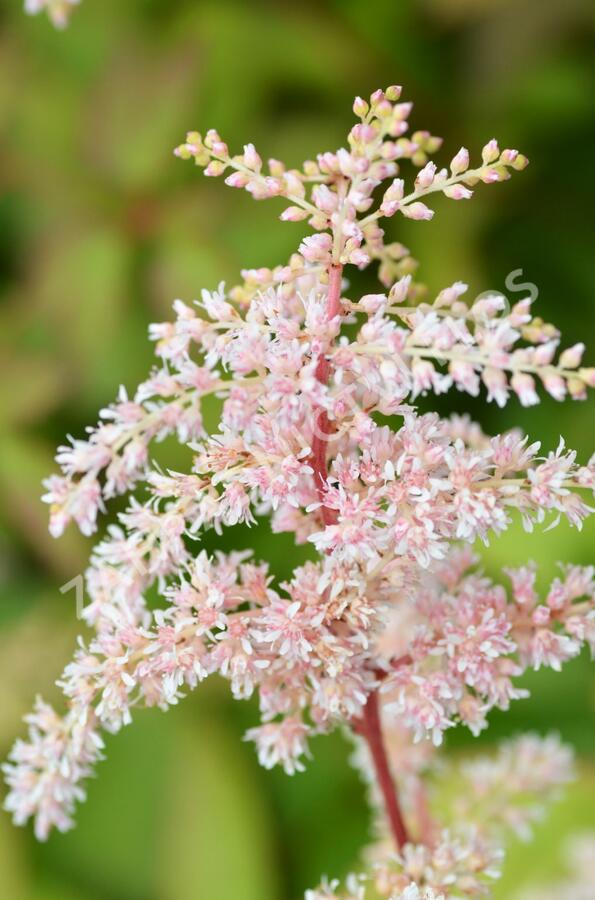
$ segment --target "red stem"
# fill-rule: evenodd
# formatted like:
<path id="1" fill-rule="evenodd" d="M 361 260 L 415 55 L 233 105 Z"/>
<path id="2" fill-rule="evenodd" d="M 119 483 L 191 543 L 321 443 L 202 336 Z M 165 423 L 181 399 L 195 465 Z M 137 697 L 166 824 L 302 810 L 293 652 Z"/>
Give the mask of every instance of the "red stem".
<path id="1" fill-rule="evenodd" d="M 400 807 L 396 787 L 391 774 L 383 739 L 379 708 L 378 691 L 373 691 L 369 696 L 363 710 L 362 717 L 353 723 L 354 730 L 367 741 L 374 765 L 377 782 L 383 797 L 386 812 L 394 839 L 399 850 L 410 840 Z"/>
<path id="2" fill-rule="evenodd" d="M 327 467 L 327 451 L 328 437 L 333 434 L 335 427 L 329 420 L 325 410 L 317 410 L 312 446 L 311 459 L 318 496 L 322 504 L 322 515 L 325 525 L 334 524 L 337 520 L 337 512 L 324 505 L 328 472 Z M 329 271 L 329 278 L 327 300 L 327 315 L 328 321 L 340 314 L 341 310 L 340 298 L 343 266 L 332 262 Z M 318 360 L 315 375 L 322 384 L 328 384 L 331 372 L 331 363 L 323 353 Z"/>

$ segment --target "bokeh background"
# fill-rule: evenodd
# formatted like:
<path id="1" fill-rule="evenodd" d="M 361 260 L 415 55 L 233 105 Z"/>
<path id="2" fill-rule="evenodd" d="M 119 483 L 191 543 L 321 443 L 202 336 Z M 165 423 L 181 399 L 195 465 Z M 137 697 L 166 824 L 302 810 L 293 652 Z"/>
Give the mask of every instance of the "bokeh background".
<path id="1" fill-rule="evenodd" d="M 146 324 L 166 318 L 175 296 L 191 302 L 201 287 L 236 281 L 239 267 L 275 264 L 286 259 L 301 237 L 301 226 L 277 224 L 275 202 L 259 204 L 173 158 L 171 151 L 189 128 L 217 127 L 233 148 L 253 139 L 262 153 L 297 163 L 320 150 L 339 146 L 351 122 L 352 97 L 397 82 L 416 103 L 412 124 L 445 136 L 444 161 L 463 144 L 477 151 L 493 135 L 531 157 L 531 167 L 507 184 L 484 190 L 470 204 L 441 202 L 433 223 L 395 222 L 395 232 L 422 261 L 421 276 L 433 290 L 464 278 L 474 291 L 503 288 L 508 272 L 522 268 L 517 280 L 536 284 L 542 316 L 559 324 L 570 344 L 594 333 L 593 203 L 592 159 L 595 131 L 592 103 L 595 7 L 589 0 L 312 0 L 289 3 L 259 0 L 84 0 L 66 33 L 56 33 L 44 18 L 25 18 L 19 0 L 0 0 L 0 496 L 0 756 L 7 752 L 37 691 L 55 700 L 51 685 L 70 656 L 78 630 L 73 595 L 58 589 L 83 569 L 90 545 L 73 531 L 57 543 L 48 537 L 39 481 L 53 469 L 53 450 L 67 432 L 78 436 L 123 382 L 131 390 L 152 364 Z M 369 834 L 364 790 L 347 762 L 351 747 L 341 734 L 316 740 L 308 771 L 293 778 L 258 768 L 251 746 L 240 743 L 242 732 L 255 718 L 253 706 L 230 701 L 226 686 L 213 680 L 172 711 L 139 713 L 133 726 L 111 739 L 75 831 L 40 845 L 0 813 L 0 895 L 11 900 L 282 900 L 299 896 L 325 872 L 340 876 L 353 867 Z M 594 683 L 585 657 L 555 676 L 544 672 L 527 680 L 534 697 L 491 719 L 493 727 L 479 740 L 455 733 L 448 752 L 471 752 L 519 729 L 558 729 L 579 754 L 581 778 L 538 829 L 533 846 L 513 845 L 498 897 L 511 898 L 517 887 L 561 872 L 560 850 L 565 834 L 595 826 Z M 595 448 L 593 403 L 559 405 L 547 398 L 537 409 L 525 410 L 513 402 L 505 411 L 473 404 L 475 414 L 492 432 L 519 424 L 550 449 L 561 434 L 587 458 Z M 543 583 L 554 575 L 556 558 L 592 563 L 594 525 L 579 533 L 566 528 L 526 537 L 519 529 L 496 541 L 485 556 L 489 571 L 533 557 L 540 564 Z M 295 557 L 290 541 L 261 529 L 235 532 L 232 541 L 270 559 L 275 573 L 284 577 Z M 462 398 L 453 398 L 451 409 L 465 409 Z"/>

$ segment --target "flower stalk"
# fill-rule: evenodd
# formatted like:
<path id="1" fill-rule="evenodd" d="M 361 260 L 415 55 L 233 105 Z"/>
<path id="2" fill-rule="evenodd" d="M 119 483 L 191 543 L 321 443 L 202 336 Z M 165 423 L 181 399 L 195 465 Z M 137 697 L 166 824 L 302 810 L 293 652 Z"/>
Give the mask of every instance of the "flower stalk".
<path id="1" fill-rule="evenodd" d="M 378 690 L 374 690 L 369 695 L 360 718 L 354 720 L 352 727 L 366 741 L 374 766 L 376 782 L 383 799 L 386 815 L 397 849 L 401 851 L 409 840 L 409 836 L 399 802 L 397 785 L 392 775 L 382 733 L 382 725 L 379 707 Z"/>

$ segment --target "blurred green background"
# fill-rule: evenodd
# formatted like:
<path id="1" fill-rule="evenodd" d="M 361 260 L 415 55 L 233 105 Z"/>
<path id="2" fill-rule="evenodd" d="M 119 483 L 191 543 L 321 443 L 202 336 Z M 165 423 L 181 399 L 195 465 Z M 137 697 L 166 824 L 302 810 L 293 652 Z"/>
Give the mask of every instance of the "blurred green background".
<path id="1" fill-rule="evenodd" d="M 411 124 L 445 136 L 444 162 L 463 144 L 477 151 L 491 136 L 528 154 L 532 166 L 507 184 L 480 191 L 471 204 L 441 202 L 432 223 L 394 222 L 394 233 L 422 260 L 421 277 L 433 290 L 463 278 L 474 292 L 503 287 L 507 273 L 518 268 L 539 288 L 539 311 L 573 343 L 593 333 L 593 151 L 595 132 L 592 104 L 595 7 L 590 0 L 368 0 L 302 0 L 298 3 L 182 0 L 84 0 L 66 33 L 56 33 L 44 18 L 24 18 L 19 0 L 0 0 L 0 482 L 2 495 L 0 557 L 0 755 L 5 756 L 37 691 L 55 700 L 51 685 L 70 656 L 78 629 L 73 596 L 58 589 L 83 568 L 90 545 L 73 531 L 57 543 L 47 536 L 46 509 L 39 501 L 41 478 L 53 470 L 52 453 L 67 432 L 78 436 L 123 383 L 131 390 L 152 364 L 146 324 L 166 318 L 175 296 L 191 302 L 201 287 L 236 281 L 240 267 L 276 264 L 288 258 L 302 234 L 299 226 L 277 224 L 275 202 L 259 204 L 173 158 L 171 151 L 189 128 L 216 127 L 233 148 L 253 139 L 262 154 L 295 163 L 344 141 L 353 96 L 394 82 L 405 85 L 405 97 L 417 101 Z M 277 900 L 297 897 L 325 873 L 341 875 L 355 865 L 369 831 L 363 788 L 347 763 L 351 748 L 340 734 L 314 741 L 314 758 L 303 776 L 263 772 L 240 735 L 255 718 L 254 707 L 230 701 L 226 685 L 212 681 L 170 713 L 139 713 L 133 726 L 108 741 L 108 753 L 73 832 L 40 845 L 0 814 L 0 896 L 16 900 Z M 499 897 L 512 897 L 515 888 L 558 871 L 560 837 L 595 824 L 594 685 L 586 657 L 559 674 L 529 677 L 534 697 L 491 719 L 493 728 L 478 741 L 457 733 L 449 743 L 449 752 L 471 751 L 519 729 L 557 730 L 578 749 L 583 778 L 540 828 L 532 848 L 513 845 Z M 455 397 L 440 409 L 471 409 L 489 431 L 520 425 L 550 448 L 561 434 L 587 458 L 594 449 L 592 402 L 523 409 L 514 402 L 504 411 Z M 542 583 L 555 575 L 555 559 L 593 562 L 593 524 L 580 533 L 561 527 L 542 536 L 511 532 L 485 552 L 489 571 L 533 557 L 540 565 Z M 220 546 L 252 546 L 284 577 L 295 557 L 290 541 L 261 529 L 227 535 Z M 367 274 L 357 286 L 373 286 Z"/>

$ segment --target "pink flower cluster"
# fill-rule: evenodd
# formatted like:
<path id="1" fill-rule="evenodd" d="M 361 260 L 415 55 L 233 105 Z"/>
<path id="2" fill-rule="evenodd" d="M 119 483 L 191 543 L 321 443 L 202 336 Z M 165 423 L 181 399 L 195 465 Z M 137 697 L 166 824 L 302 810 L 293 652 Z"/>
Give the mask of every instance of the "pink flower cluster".
<path id="1" fill-rule="evenodd" d="M 444 731 L 462 722 L 476 734 L 487 727 L 486 715 L 493 708 L 507 709 L 512 700 L 528 695 L 517 687 L 513 681 L 528 668 L 539 669 L 544 666 L 559 671 L 563 663 L 577 655 L 586 642 L 595 653 L 595 581 L 592 568 L 567 567 L 561 580 L 556 578 L 542 603 L 534 587 L 535 573 L 533 568 L 510 570 L 508 574 L 512 582 L 512 598 L 508 597 L 505 589 L 478 572 L 463 571 L 473 561 L 469 549 L 454 553 L 443 565 L 435 566 L 431 577 L 421 579 L 410 597 L 388 613 L 379 649 L 386 654 L 385 665 L 388 673 L 382 682 L 386 712 L 394 714 L 413 731 L 415 741 L 429 736 L 439 746 Z M 398 667 L 390 669 L 397 644 L 402 654 Z"/>
<path id="2" fill-rule="evenodd" d="M 377 814 L 377 839 L 365 852 L 367 873 L 347 876 L 344 892 L 338 880 L 325 881 L 316 889 L 306 893 L 306 900 L 319 900 L 330 897 L 340 900 L 370 900 L 381 897 L 391 900 L 445 900 L 450 897 L 490 896 L 492 883 L 499 877 L 503 858 L 502 845 L 511 833 L 524 840 L 531 838 L 531 826 L 542 819 L 547 804 L 558 798 L 561 788 L 573 778 L 572 753 L 554 733 L 542 739 L 531 733 L 504 742 L 495 755 L 476 756 L 457 762 L 446 763 L 427 748 L 420 753 L 403 724 L 385 716 L 385 734 L 389 759 L 410 820 L 415 826 L 420 842 L 409 842 L 396 854 L 375 780 L 374 769 L 365 745 L 359 743 L 354 761 L 371 786 L 371 803 Z M 435 828 L 437 808 L 441 810 L 442 829 Z M 423 779 L 429 778 L 431 793 L 423 791 Z M 456 800 L 452 802 L 453 784 L 457 789 Z"/>
<path id="3" fill-rule="evenodd" d="M 398 851 L 375 876 L 381 895 L 410 900 L 478 894 L 493 876 L 500 853 L 468 810 L 465 833 L 438 819 L 426 798 L 423 774 L 444 731 L 462 722 L 476 733 L 486 726 L 487 712 L 526 694 L 514 682 L 529 666 L 558 668 L 585 644 L 595 645 L 593 570 L 568 566 L 541 599 L 531 567 L 508 572 L 510 591 L 483 575 L 469 545 L 501 533 L 517 518 L 528 528 L 564 518 L 578 528 L 590 511 L 587 494 L 595 489 L 595 457 L 583 465 L 563 443 L 547 455 L 516 430 L 491 438 L 467 418 L 420 414 L 413 405 L 418 394 L 456 389 L 503 404 L 515 394 L 525 406 L 537 402 L 539 384 L 553 397 L 582 399 L 595 380 L 595 369 L 581 367 L 582 344 L 564 350 L 556 361 L 558 332 L 532 316 L 528 299 L 509 310 L 499 294 L 464 302 L 465 285 L 457 282 L 429 302 L 411 276 L 414 266 L 406 247 L 385 241 L 382 220 L 397 214 L 422 221 L 434 214 L 425 202 L 432 193 L 467 200 L 476 184 L 502 181 L 528 163 L 524 156 L 488 141 L 474 169 L 464 148 L 441 170 L 429 159 L 441 142 L 423 130 L 407 136 L 410 108 L 394 86 L 353 104 L 359 120 L 347 137 L 347 146 L 292 169 L 273 159 L 265 166 L 252 144 L 233 157 L 217 132 L 191 133 L 176 153 L 260 199 L 280 197 L 290 204 L 280 216 L 285 221 L 307 220 L 313 230 L 285 266 L 244 271 L 241 285 L 204 292 L 192 305 L 175 300 L 175 320 L 150 326 L 159 363 L 130 399 L 124 388 L 86 436 L 58 449 L 61 472 L 46 481 L 51 531 L 57 537 L 72 520 L 88 535 L 114 496 L 130 494 L 129 503 L 92 552 L 83 617 L 90 630 L 59 682 L 69 707 L 63 719 L 40 703 L 30 721 L 30 740 L 18 742 L 4 768 L 10 789 L 7 805 L 19 824 L 34 816 L 38 837 L 69 826 L 91 765 L 101 754 L 100 730 L 117 731 L 141 704 L 167 708 L 213 672 L 225 677 L 239 700 L 258 693 L 262 721 L 247 733 L 265 767 L 281 764 L 289 774 L 302 769 L 309 737 L 347 723 L 367 747 L 377 792 Z M 246 553 L 208 555 L 195 549 L 204 530 L 251 522 L 268 516 L 274 532 L 287 531 L 319 552 L 281 586 Z M 511 812 L 540 752 L 546 761 L 534 780 L 555 780 L 557 746 L 528 742 L 512 779 L 510 754 L 498 760 L 493 783 L 507 781 L 510 803 L 494 817 L 522 831 L 523 812 Z M 189 472 L 168 471 L 153 461 L 153 444 L 172 434 L 194 453 Z M 384 292 L 351 299 L 344 266 L 363 267 L 377 261 Z M 220 411 L 219 429 L 208 435 L 203 423 L 202 401 L 213 396 Z M 409 190 L 400 174 L 406 160 L 420 169 Z M 354 876 L 346 896 L 362 897 L 366 882 Z M 149 610 L 145 596 L 154 585 L 162 601 L 157 610 Z M 336 896 L 333 882 L 308 897 Z M 398 428 L 379 424 L 386 415 L 398 417 Z"/>

